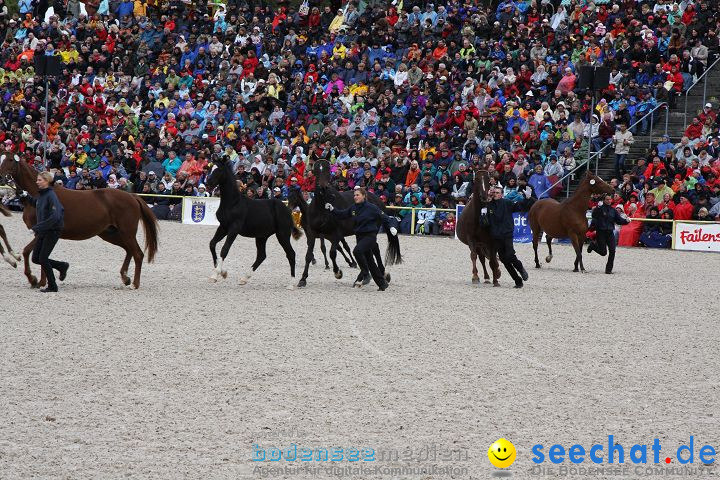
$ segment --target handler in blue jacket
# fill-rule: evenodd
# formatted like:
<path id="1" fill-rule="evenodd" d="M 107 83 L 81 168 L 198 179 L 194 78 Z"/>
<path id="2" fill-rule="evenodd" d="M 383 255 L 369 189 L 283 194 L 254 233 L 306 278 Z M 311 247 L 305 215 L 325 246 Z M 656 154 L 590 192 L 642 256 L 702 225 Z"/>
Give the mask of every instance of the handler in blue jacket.
<path id="1" fill-rule="evenodd" d="M 514 226 L 513 213 L 523 211 L 529 208 L 527 204 L 532 202 L 531 198 L 517 202 L 513 202 L 503 198 L 502 188 L 496 187 L 491 190 L 492 198 L 485 208 L 481 209 L 481 215 L 487 215 L 489 223 L 490 232 L 494 246 L 501 261 L 512 278 L 515 282 L 515 288 L 523 288 L 523 281 L 528 281 L 528 274 L 520 261 L 517 257 L 514 249 L 513 240 Z M 481 225 L 484 223 L 481 217 Z"/>
<path id="2" fill-rule="evenodd" d="M 32 256 L 33 263 L 40 265 L 46 277 L 47 287 L 39 291 L 44 293 L 57 292 L 58 288 L 53 270 L 58 270 L 60 281 L 64 280 L 70 265 L 66 262 L 60 262 L 49 258 L 60 237 L 60 233 L 64 225 L 64 209 L 52 188 L 53 176 L 48 172 L 41 172 L 36 179 L 36 183 L 39 189 L 39 197 L 36 199 L 30 196 L 26 197 L 30 204 L 36 208 L 36 223 L 32 228 L 36 236 L 36 241 Z"/>
<path id="3" fill-rule="evenodd" d="M 390 218 L 381 211 L 379 207 L 366 201 L 366 189 L 357 187 L 354 191 L 354 205 L 344 209 L 335 209 L 332 204 L 326 203 L 325 208 L 341 219 L 352 218 L 356 237 L 356 245 L 353 252 L 361 270 L 369 271 L 379 290 L 384 291 L 388 286 L 373 256 L 373 249 L 377 247 L 378 224 L 382 223 L 393 235 L 397 235 L 397 229 L 391 225 Z M 357 281 L 355 286 L 359 286 Z"/>

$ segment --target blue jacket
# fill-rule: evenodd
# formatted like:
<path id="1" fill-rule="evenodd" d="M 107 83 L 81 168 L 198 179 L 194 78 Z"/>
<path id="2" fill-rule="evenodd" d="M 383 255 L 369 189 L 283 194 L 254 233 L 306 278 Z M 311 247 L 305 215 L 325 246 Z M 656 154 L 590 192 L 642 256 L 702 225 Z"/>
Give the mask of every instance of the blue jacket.
<path id="1" fill-rule="evenodd" d="M 338 218 L 343 219 L 352 218 L 354 225 L 354 230 L 355 234 L 377 233 L 381 223 L 389 228 L 390 224 L 390 220 L 388 216 L 383 213 L 380 208 L 373 204 L 366 201 L 359 204 L 355 204 L 345 209 L 335 209 L 331 212 Z"/>
<path id="2" fill-rule="evenodd" d="M 64 209 L 52 188 L 40 190 L 38 199 L 29 196 L 29 201 L 36 209 L 36 223 L 31 229 L 37 234 L 54 231 L 61 231 L 64 225 Z"/>
<path id="3" fill-rule="evenodd" d="M 487 214 L 489 218 L 491 237 L 500 239 L 509 237 L 512 238 L 514 231 L 514 224 L 513 213 L 523 211 L 526 206 L 526 201 L 515 202 L 505 199 L 494 199 L 487 203 Z"/>

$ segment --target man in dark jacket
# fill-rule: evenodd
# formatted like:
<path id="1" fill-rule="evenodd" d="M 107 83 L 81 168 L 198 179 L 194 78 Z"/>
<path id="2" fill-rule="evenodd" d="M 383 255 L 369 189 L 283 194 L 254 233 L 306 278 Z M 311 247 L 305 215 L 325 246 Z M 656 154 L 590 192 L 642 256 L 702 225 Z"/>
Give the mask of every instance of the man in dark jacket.
<path id="1" fill-rule="evenodd" d="M 612 200 L 612 195 L 606 194 L 603 198 L 602 204 L 595 208 L 592 213 L 591 229 L 595 228 L 596 234 L 596 239 L 590 243 L 587 249 L 588 254 L 595 250 L 599 255 L 604 256 L 609 252 L 605 273 L 612 274 L 616 249 L 616 244 L 614 232 L 615 224 L 622 225 L 628 224 L 631 221 L 626 217 L 621 216 L 611 204 Z"/>
<path id="2" fill-rule="evenodd" d="M 492 237 L 494 246 L 501 261 L 512 278 L 515 282 L 515 288 L 523 288 L 523 281 L 528 281 L 528 274 L 522 264 L 516 256 L 513 243 L 514 224 L 513 213 L 527 210 L 530 200 L 514 202 L 503 198 L 502 188 L 496 187 L 491 190 L 492 199 L 485 208 L 481 209 L 481 215 L 486 215 L 489 222 L 490 233 Z"/>

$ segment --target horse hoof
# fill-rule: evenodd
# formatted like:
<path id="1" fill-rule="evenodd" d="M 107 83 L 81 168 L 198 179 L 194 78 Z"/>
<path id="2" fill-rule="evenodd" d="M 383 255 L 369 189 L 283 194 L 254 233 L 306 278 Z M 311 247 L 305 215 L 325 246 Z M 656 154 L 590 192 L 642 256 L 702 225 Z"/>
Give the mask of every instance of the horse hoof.
<path id="1" fill-rule="evenodd" d="M 21 255 L 17 253 L 13 252 L 10 252 L 10 256 L 11 255 L 17 260 L 15 261 L 20 261 L 21 259 Z"/>
<path id="2" fill-rule="evenodd" d="M 212 276 L 208 278 L 208 281 L 211 283 L 215 283 L 217 282 L 217 278 Z"/>
<path id="3" fill-rule="evenodd" d="M 132 289 L 136 290 L 139 289 L 139 285 L 133 284 L 132 287 Z"/>
<path id="4" fill-rule="evenodd" d="M 123 284 L 126 286 L 130 285 L 131 281 L 130 278 L 124 278 L 123 280 Z"/>
<path id="5" fill-rule="evenodd" d="M 353 284 L 353 288 L 361 288 L 363 287 L 363 283 L 359 281 L 357 281 Z"/>
<path id="6" fill-rule="evenodd" d="M 326 265 L 325 268 L 325 270 L 330 270 L 330 266 L 328 265 Z"/>
<path id="7" fill-rule="evenodd" d="M 499 282 L 495 281 L 494 283 L 493 281 L 493 287 L 498 287 L 500 286 Z"/>
<path id="8" fill-rule="evenodd" d="M 473 277 L 472 279 L 472 283 L 475 284 L 479 284 L 480 282 L 480 281 L 479 277 Z M 487 280 L 486 281 L 487 283 Z"/>
<path id="9" fill-rule="evenodd" d="M 317 259 L 313 259 L 311 263 L 313 264 L 311 265 L 315 265 L 317 263 L 316 260 Z"/>
<path id="10" fill-rule="evenodd" d="M 306 284 L 306 280 L 302 279 L 298 282 L 298 285 L 297 285 L 299 288 L 306 287 L 307 283 Z"/>
<path id="11" fill-rule="evenodd" d="M 487 279 L 483 281 L 485 282 L 483 283 L 487 284 L 491 284 L 492 282 L 488 279 Z"/>
<path id="12" fill-rule="evenodd" d="M 389 283 L 390 283 L 391 279 L 391 274 L 386 272 L 384 276 L 386 282 Z"/>
<path id="13" fill-rule="evenodd" d="M 226 271 L 222 271 L 221 274 L 222 278 L 225 279 L 227 278 L 228 274 L 228 272 Z"/>
<path id="14" fill-rule="evenodd" d="M 335 278 L 337 279 L 341 279 L 343 278 L 343 274 L 342 270 L 338 270 L 338 271 L 334 273 Z"/>
<path id="15" fill-rule="evenodd" d="M 354 262 L 350 264 L 349 267 L 354 269 L 359 267 L 358 266 L 357 263 Z"/>
<path id="16" fill-rule="evenodd" d="M 553 257 L 554 256 L 550 255 L 545 258 L 546 263 L 550 263 Z"/>
<path id="17" fill-rule="evenodd" d="M 536 263 L 535 266 L 536 269 L 540 269 L 541 267 L 542 266 L 538 263 Z"/>
<path id="18" fill-rule="evenodd" d="M 578 270 L 580 269 L 576 268 L 572 271 L 575 272 L 576 272 L 576 273 L 580 271 Z"/>

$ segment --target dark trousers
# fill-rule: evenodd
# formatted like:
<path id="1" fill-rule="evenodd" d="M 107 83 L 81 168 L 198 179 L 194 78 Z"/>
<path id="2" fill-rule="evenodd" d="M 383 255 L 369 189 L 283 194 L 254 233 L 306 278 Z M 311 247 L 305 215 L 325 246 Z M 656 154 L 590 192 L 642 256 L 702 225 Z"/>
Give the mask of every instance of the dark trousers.
<path id="1" fill-rule="evenodd" d="M 37 235 L 35 244 L 32 255 L 32 262 L 41 266 L 47 280 L 47 286 L 52 289 L 57 289 L 57 285 L 54 274 L 53 269 L 59 270 L 66 264 L 49 258 L 59 239 L 60 232 L 54 231 L 41 233 Z"/>
<path id="2" fill-rule="evenodd" d="M 369 272 L 376 284 L 381 287 L 385 282 L 382 273 L 375 261 L 373 253 L 374 249 L 377 248 L 376 233 L 369 233 L 365 234 L 356 234 L 356 245 L 353 251 L 354 256 L 362 272 Z"/>
<path id="3" fill-rule="evenodd" d="M 504 238 L 493 238 L 493 243 L 500 260 L 516 284 L 522 284 L 522 279 L 518 272 L 523 269 L 523 265 L 516 256 L 512 237 L 508 237 Z"/>
<path id="4" fill-rule="evenodd" d="M 371 258 L 374 259 L 379 271 L 381 272 L 381 277 L 384 272 L 380 267 L 381 263 L 381 255 L 380 251 L 379 246 L 376 242 L 372 250 Z M 369 272 L 366 268 L 359 264 L 360 271 L 356 280 L 356 282 L 360 282 L 364 280 L 369 273 Z"/>
<path id="5" fill-rule="evenodd" d="M 604 256 L 608 253 L 608 258 L 605 271 L 609 273 L 613 268 L 616 249 L 616 245 L 614 233 L 613 231 L 603 230 L 597 230 L 596 235 L 595 243 L 593 246 L 593 250 L 597 252 L 599 255 Z"/>

